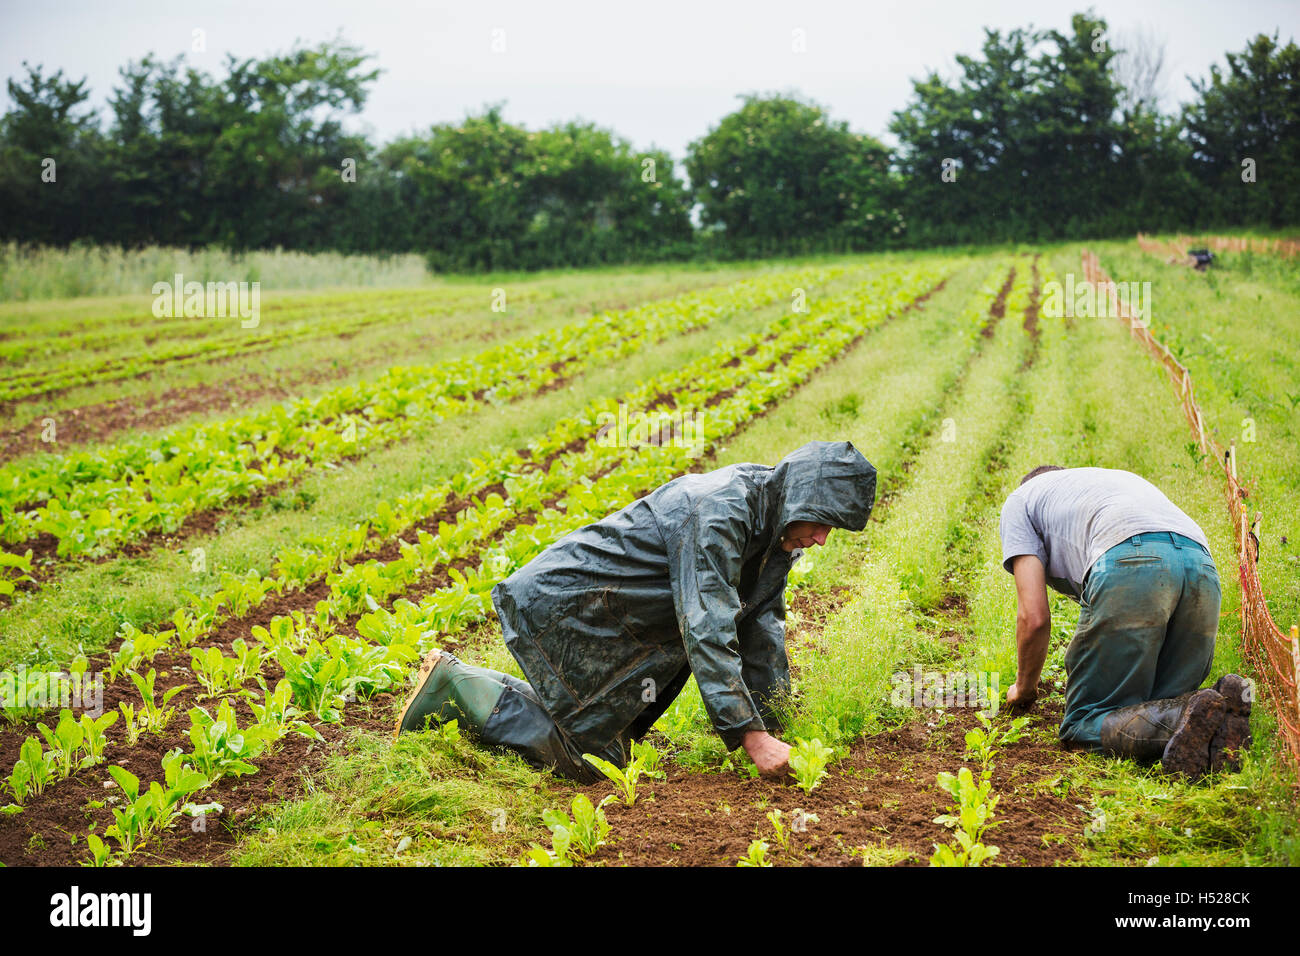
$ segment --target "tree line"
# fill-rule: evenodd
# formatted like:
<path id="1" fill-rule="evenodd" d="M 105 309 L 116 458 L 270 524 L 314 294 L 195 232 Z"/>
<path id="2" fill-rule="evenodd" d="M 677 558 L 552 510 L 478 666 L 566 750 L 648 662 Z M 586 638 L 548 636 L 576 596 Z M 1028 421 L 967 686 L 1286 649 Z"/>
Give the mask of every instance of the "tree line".
<path id="1" fill-rule="evenodd" d="M 1300 163 L 1300 46 L 1261 34 L 1194 85 L 1194 100 L 1168 115 L 1158 107 L 1159 50 L 1117 50 L 1103 19 L 1076 13 L 1068 30 L 987 30 L 980 53 L 958 56 L 954 79 L 932 73 L 913 81 L 912 95 L 888 125 L 898 144 L 893 150 L 796 94 L 752 94 L 689 147 L 680 165 L 662 149 L 639 150 L 612 130 L 576 121 L 532 131 L 503 120 L 500 106 L 379 145 L 344 129 L 345 118 L 361 112 L 377 73 L 366 53 L 342 39 L 261 59 L 228 58 L 224 78 L 149 56 L 122 69 L 104 118 L 87 107 L 87 85 L 25 64 L 26 76 L 7 81 L 11 105 L 0 121 L 0 239 L 36 244 L 89 243 L 424 254 L 432 269 L 465 271 L 858 250 L 988 241 L 1035 241 L 1237 226 L 1285 227 L 1300 223 L 1300 193 L 1287 180 Z"/>

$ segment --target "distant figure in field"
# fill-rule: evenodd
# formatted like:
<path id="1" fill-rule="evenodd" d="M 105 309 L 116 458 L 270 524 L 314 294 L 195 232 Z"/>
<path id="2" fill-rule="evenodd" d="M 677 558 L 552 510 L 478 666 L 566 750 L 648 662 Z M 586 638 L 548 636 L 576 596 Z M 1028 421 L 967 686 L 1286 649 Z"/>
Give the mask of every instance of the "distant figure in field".
<path id="1" fill-rule="evenodd" d="M 494 588 L 492 597 L 506 644 L 528 680 L 467 664 L 437 649 L 426 658 L 415 690 L 398 720 L 398 733 L 454 717 L 481 742 L 513 749 L 531 763 L 585 782 L 601 776 L 582 756 L 588 752 L 623 767 L 632 742 L 645 734 L 694 674 L 709 719 L 729 750 L 742 746 L 763 775 L 785 775 L 791 748 L 773 735 L 782 729 L 775 708 L 790 688 L 784 624 L 787 575 L 803 548 L 824 544 L 831 528 L 863 531 L 874 503 L 876 472 L 849 442 L 809 442 L 775 465 L 737 464 L 703 474 L 683 475 L 604 519 L 566 535 Z"/>
<path id="2" fill-rule="evenodd" d="M 1196 690 L 1210 673 L 1222 599 L 1219 578 L 1202 529 L 1147 480 L 1122 470 L 1044 465 L 1029 472 L 1002 507 L 1000 529 L 1004 567 L 1014 575 L 1018 601 L 1017 628 L 1018 672 L 1006 700 L 1019 710 L 1033 705 L 1051 639 L 1047 584 L 1082 604 L 1078 628 L 1066 653 L 1066 711 L 1058 733 L 1065 745 L 1147 761 L 1160 760 L 1164 770 L 1199 777 L 1209 770 L 1238 769 L 1240 751 L 1249 745 L 1250 684 L 1237 674 L 1224 675 L 1211 689 Z"/>

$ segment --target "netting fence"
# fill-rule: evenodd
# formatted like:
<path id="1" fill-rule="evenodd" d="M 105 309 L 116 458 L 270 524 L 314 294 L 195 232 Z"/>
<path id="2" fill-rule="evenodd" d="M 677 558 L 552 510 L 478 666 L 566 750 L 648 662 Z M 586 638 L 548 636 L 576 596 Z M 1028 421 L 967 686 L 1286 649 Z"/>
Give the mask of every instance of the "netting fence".
<path id="1" fill-rule="evenodd" d="M 1281 630 L 1269 612 L 1258 571 L 1261 512 L 1256 511 L 1253 520 L 1249 517 L 1249 492 L 1239 480 L 1235 439 L 1226 449 L 1206 430 L 1205 417 L 1197 401 L 1190 371 L 1151 333 L 1146 323 L 1133 318 L 1117 294 L 1116 286 L 1093 253 L 1085 250 L 1082 255 L 1083 280 L 1093 284 L 1099 294 L 1107 295 L 1112 313 L 1165 369 L 1206 462 L 1222 470 L 1227 504 L 1236 534 L 1241 592 L 1241 637 L 1243 649 L 1275 705 L 1281 735 L 1295 763 L 1300 767 L 1300 698 L 1296 692 L 1300 682 L 1300 630 L 1293 624 L 1288 635 Z"/>

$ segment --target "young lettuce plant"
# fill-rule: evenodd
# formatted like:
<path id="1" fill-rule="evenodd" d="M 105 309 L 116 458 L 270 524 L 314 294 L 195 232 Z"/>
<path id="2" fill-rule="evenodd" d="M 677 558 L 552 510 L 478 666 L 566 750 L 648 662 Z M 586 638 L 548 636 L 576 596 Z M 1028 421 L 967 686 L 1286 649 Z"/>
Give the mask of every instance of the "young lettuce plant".
<path id="1" fill-rule="evenodd" d="M 142 699 L 141 726 L 155 734 L 160 734 L 166 727 L 174 715 L 174 709 L 166 707 L 172 699 L 190 685 L 179 685 L 164 692 L 161 703 L 157 703 L 155 687 L 157 672 L 152 667 L 143 678 L 137 671 L 128 672 Z M 125 705 L 121 705 L 125 713 Z"/>
<path id="2" fill-rule="evenodd" d="M 103 731 L 117 720 L 119 712 L 111 711 L 95 719 L 84 713 L 78 721 L 69 709 L 62 709 L 58 723 L 53 730 L 43 723 L 37 725 L 37 729 L 45 739 L 53 756 L 53 768 L 57 779 L 65 779 L 77 770 L 102 762 L 107 741 Z"/>
<path id="3" fill-rule="evenodd" d="M 637 785 L 644 768 L 639 757 L 632 760 L 622 769 L 610 762 L 591 754 L 584 754 L 583 758 L 599 770 L 614 784 L 624 803 L 629 806 L 634 805 L 637 795 Z"/>
<path id="4" fill-rule="evenodd" d="M 250 697 L 249 706 L 256 719 L 256 726 L 264 731 L 269 741 L 277 741 L 293 731 L 316 740 L 324 739 L 316 729 L 301 719 L 301 711 L 291 704 L 292 689 L 287 680 L 278 681 L 273 692 L 268 690 L 264 681 L 259 676 L 258 680 L 262 687 L 264 704 L 259 704 Z"/>
<path id="5" fill-rule="evenodd" d="M 661 769 L 662 754 L 651 742 L 644 741 L 634 741 L 631 746 L 632 757 L 640 762 L 643 776 L 661 780 L 666 778 L 666 772 Z"/>
<path id="6" fill-rule="evenodd" d="M 91 852 L 91 860 L 83 861 L 81 865 L 89 867 L 106 867 L 117 862 L 113 860 L 111 850 L 99 836 L 92 833 L 87 835 L 87 843 Z"/>
<path id="7" fill-rule="evenodd" d="M 195 768 L 205 776 L 209 786 L 227 775 L 239 776 L 256 773 L 258 768 L 249 762 L 262 753 L 266 745 L 265 730 L 255 726 L 240 730 L 229 699 L 223 700 L 215 718 L 202 707 L 196 706 L 189 711 L 191 722 L 189 736 L 194 748 L 187 756 Z"/>
<path id="8" fill-rule="evenodd" d="M 835 753 L 833 748 L 825 746 L 818 737 L 808 741 L 797 737 L 797 746 L 792 749 L 789 760 L 792 774 L 796 779 L 798 785 L 808 795 L 818 785 L 827 774 L 826 768 Z"/>
<path id="9" fill-rule="evenodd" d="M 205 697 L 210 698 L 220 697 L 231 692 L 239 687 L 240 661 L 237 657 L 226 658 L 218 647 L 210 647 L 205 650 L 193 650 L 191 656 L 191 667 L 196 678 L 206 691 Z"/>
<path id="10" fill-rule="evenodd" d="M 605 837 L 609 834 L 611 827 L 602 808 L 612 797 L 608 796 L 595 806 L 585 794 L 576 795 L 571 804 L 572 818 L 562 810 L 547 809 L 543 815 L 543 820 L 554 834 L 562 830 L 567 833 L 571 849 L 582 856 L 589 856 L 605 843 Z"/>
<path id="11" fill-rule="evenodd" d="M 765 840 L 753 840 L 748 847 L 747 854 L 738 860 L 737 867 L 772 867 L 773 865 L 766 857 L 769 846 Z"/>
<path id="12" fill-rule="evenodd" d="M 551 841 L 552 845 L 549 850 L 534 842 L 521 859 L 519 865 L 531 867 L 572 867 L 574 862 L 571 853 L 571 836 L 565 828 L 552 829 Z"/>
<path id="13" fill-rule="evenodd" d="M 46 754 L 38 738 L 34 736 L 28 736 L 19 750 L 19 759 L 15 764 L 8 780 L 8 786 L 17 803 L 20 807 L 29 795 L 40 795 L 53 776 L 51 765 L 56 754 Z"/>
<path id="14" fill-rule="evenodd" d="M 995 727 L 989 717 L 982 713 L 976 713 L 982 726 L 968 731 L 965 736 L 965 745 L 967 755 L 979 761 L 983 777 L 987 779 L 991 774 L 993 759 L 1003 746 L 1016 742 L 1025 736 L 1025 729 L 1029 721 L 1029 717 L 1014 718 L 1005 729 L 1000 730 Z"/>
<path id="15" fill-rule="evenodd" d="M 955 830 L 956 847 L 936 845 L 936 851 L 930 860 L 931 866 L 977 866 L 1000 853 L 996 846 L 986 845 L 981 841 L 987 830 L 997 825 L 992 819 L 999 797 L 991 794 L 991 781 L 982 778 L 977 784 L 970 768 L 962 767 L 957 775 L 945 772 L 938 774 L 938 785 L 955 799 L 954 812 L 936 817 L 934 822 Z"/>

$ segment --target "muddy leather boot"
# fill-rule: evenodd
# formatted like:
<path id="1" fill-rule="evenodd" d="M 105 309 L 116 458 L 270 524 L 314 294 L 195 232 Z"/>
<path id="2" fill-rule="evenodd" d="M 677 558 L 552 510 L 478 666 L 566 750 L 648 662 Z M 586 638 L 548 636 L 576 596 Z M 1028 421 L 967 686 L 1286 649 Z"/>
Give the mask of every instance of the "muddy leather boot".
<path id="1" fill-rule="evenodd" d="M 1210 769 L 1214 771 L 1227 770 L 1234 773 L 1240 770 L 1240 754 L 1251 746 L 1252 739 L 1249 721 L 1253 694 L 1249 682 L 1237 674 L 1226 674 L 1213 687 L 1225 700 L 1225 715 L 1219 729 L 1211 740 L 1210 755 Z"/>
<path id="2" fill-rule="evenodd" d="M 1104 716 L 1100 729 L 1100 739 L 1103 750 L 1114 755 L 1149 762 L 1159 759 L 1164 773 L 1184 773 L 1191 778 L 1201 777 L 1209 768 L 1211 741 L 1224 720 L 1225 701 L 1216 690 L 1205 689 L 1172 698 L 1149 701 L 1117 709 Z"/>
<path id="3" fill-rule="evenodd" d="M 395 733 L 425 730 L 427 717 L 433 724 L 456 718 L 463 731 L 478 737 L 506 688 L 501 682 L 480 674 L 448 652 L 435 649 L 426 656 L 417 679 L 416 687 L 399 716 Z"/>

